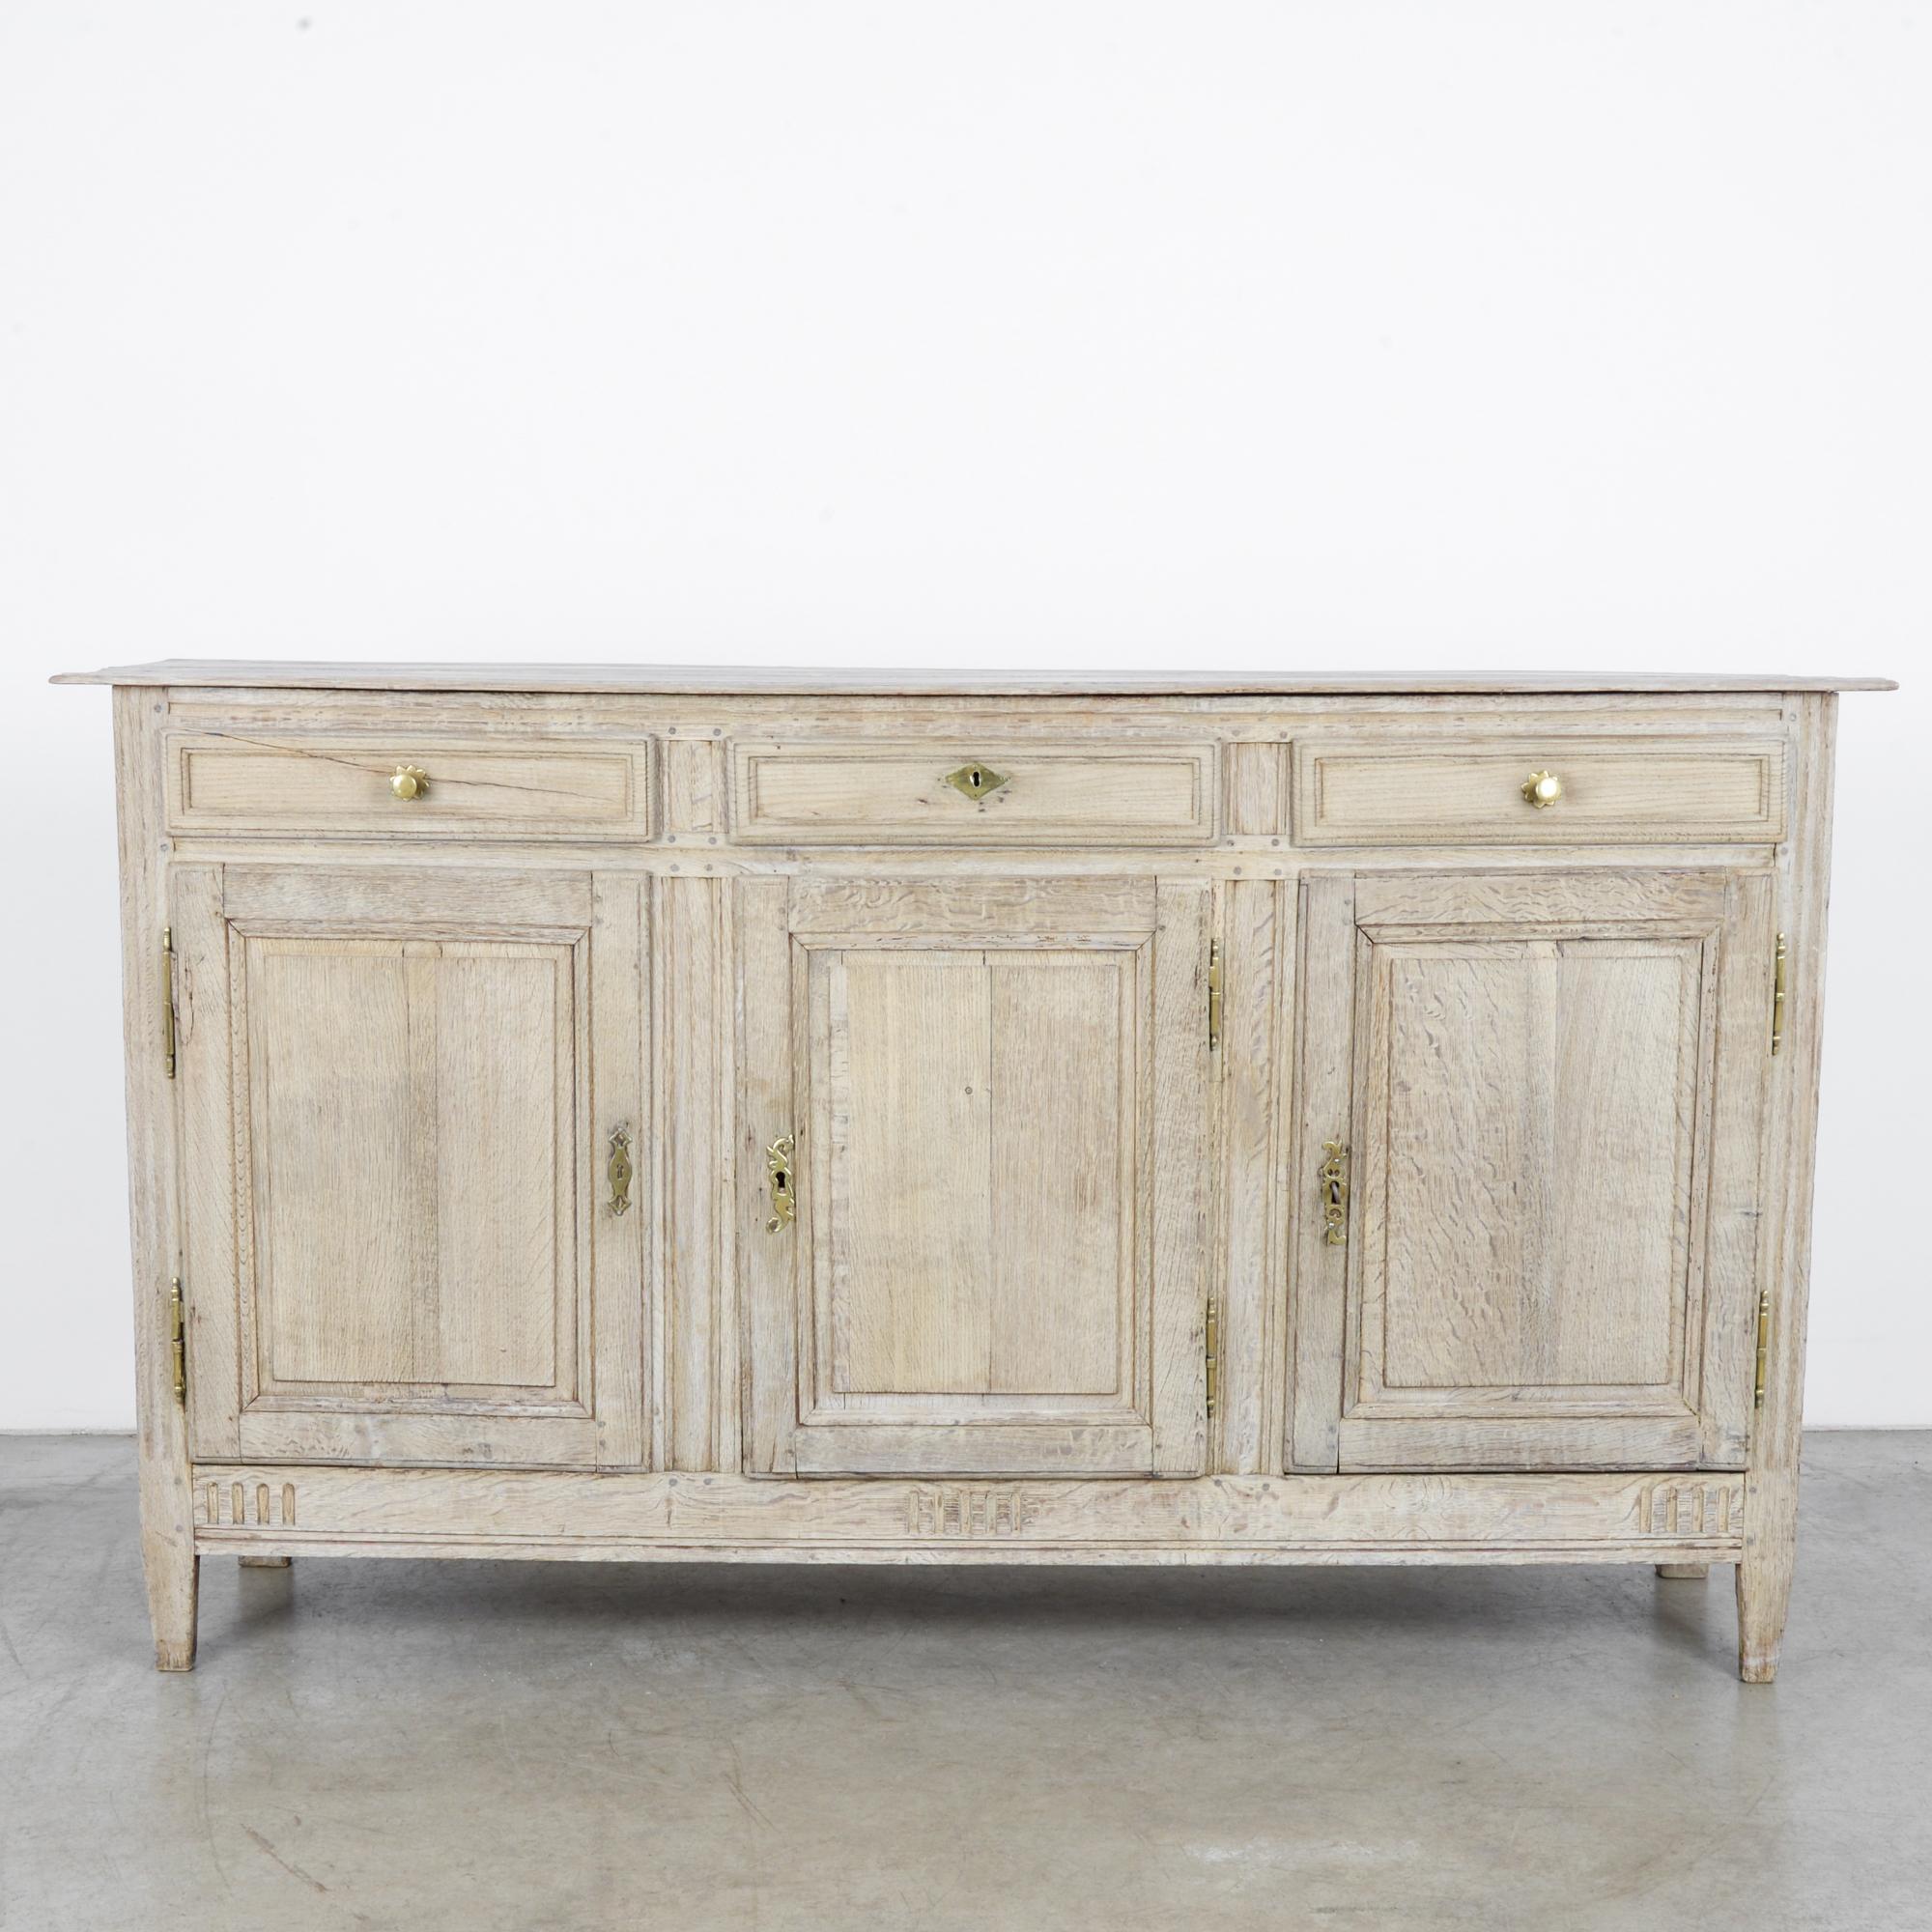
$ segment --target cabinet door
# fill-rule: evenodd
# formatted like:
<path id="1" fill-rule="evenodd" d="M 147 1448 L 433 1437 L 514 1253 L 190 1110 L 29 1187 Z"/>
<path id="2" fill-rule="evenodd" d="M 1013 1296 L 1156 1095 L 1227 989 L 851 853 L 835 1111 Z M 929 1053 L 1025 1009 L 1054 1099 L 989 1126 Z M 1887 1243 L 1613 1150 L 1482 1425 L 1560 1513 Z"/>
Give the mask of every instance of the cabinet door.
<path id="1" fill-rule="evenodd" d="M 172 881 L 182 1015 L 181 1067 L 191 1446 L 203 1458 L 635 1465 L 643 1460 L 642 1183 L 641 904 L 638 881 L 579 871 L 183 867 Z M 626 1212 L 612 1209 L 611 1135 L 623 1129 L 632 1175 Z"/>
<path id="2" fill-rule="evenodd" d="M 1291 1467 L 1355 1469 L 1738 1465 L 1750 1412 L 1758 1268 L 1759 1140 L 1769 1040 L 1774 937 L 1768 876 L 1610 873 L 1317 877 L 1305 887 Z M 1345 1178 L 1346 1204 L 1324 1191 L 1322 1166 Z"/>
<path id="3" fill-rule="evenodd" d="M 737 890 L 744 964 L 740 1181 L 750 1354 L 749 1463 L 759 1473 L 1194 1474 L 1204 1467 L 1208 890 L 1196 882 L 947 879 L 927 881 L 745 881 Z M 795 1221 L 774 1214 L 769 1180 L 771 1144 L 789 1135 Z"/>

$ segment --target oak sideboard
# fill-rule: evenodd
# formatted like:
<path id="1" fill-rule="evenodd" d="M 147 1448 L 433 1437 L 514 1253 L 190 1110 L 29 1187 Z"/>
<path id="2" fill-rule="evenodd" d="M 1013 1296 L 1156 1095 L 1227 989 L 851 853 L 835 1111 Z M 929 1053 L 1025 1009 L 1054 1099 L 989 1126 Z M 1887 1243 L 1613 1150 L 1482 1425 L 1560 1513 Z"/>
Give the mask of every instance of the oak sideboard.
<path id="1" fill-rule="evenodd" d="M 1792 1573 L 1836 694 L 1884 680 L 1620 675 L 1068 676 L 170 661 L 71 678 L 113 686 L 121 862 L 143 1548 L 159 1667 L 191 1667 L 200 1558 L 327 1555 L 985 1563 L 1634 1563 L 1676 1578 L 1735 1565 L 1743 1677 L 1774 1676 Z"/>

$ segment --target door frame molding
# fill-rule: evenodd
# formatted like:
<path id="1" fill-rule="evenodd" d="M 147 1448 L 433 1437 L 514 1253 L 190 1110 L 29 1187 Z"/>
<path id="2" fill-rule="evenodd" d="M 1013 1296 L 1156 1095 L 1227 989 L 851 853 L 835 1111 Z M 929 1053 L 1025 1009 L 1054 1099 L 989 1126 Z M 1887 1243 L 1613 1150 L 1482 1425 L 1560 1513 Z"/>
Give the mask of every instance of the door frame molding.
<path id="1" fill-rule="evenodd" d="M 744 1301 L 745 1468 L 757 1475 L 1200 1475 L 1206 1468 L 1205 1310 L 1209 1264 L 1210 1091 L 1205 1009 L 1212 881 L 1164 878 L 934 879 L 885 867 L 867 880 L 747 878 L 737 881 L 736 924 L 743 967 L 739 1028 L 738 1212 Z M 770 1234 L 764 1150 L 780 1134 L 794 1134 L 800 1172 L 822 1173 L 822 1151 L 807 1146 L 810 952 L 822 947 L 885 945 L 915 931 L 920 938 L 961 947 L 1142 941 L 1152 965 L 1152 1037 L 1141 1076 L 1151 1084 L 1148 1167 L 1141 1183 L 1150 1215 L 1150 1413 L 1138 1421 L 859 1421 L 835 1423 L 808 1413 L 801 1371 L 810 1357 L 809 1247 L 821 1186 L 811 1183 L 793 1225 Z"/>

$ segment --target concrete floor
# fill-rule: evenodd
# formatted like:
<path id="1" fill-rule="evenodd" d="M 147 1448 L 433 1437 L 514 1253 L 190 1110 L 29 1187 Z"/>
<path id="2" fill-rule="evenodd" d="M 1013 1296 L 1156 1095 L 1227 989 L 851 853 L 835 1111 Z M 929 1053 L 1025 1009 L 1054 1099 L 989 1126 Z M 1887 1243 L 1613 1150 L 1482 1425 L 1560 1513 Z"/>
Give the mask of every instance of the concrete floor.
<path id="1" fill-rule="evenodd" d="M 1806 1440 L 1805 1524 L 1781 1683 L 1752 1690 L 1736 1681 L 1730 1575 L 1660 1584 L 1648 1570 L 906 1571 L 299 1561 L 291 1573 L 204 1562 L 200 1669 L 188 1677 L 154 1673 L 138 1571 L 131 1445 L 125 1438 L 0 1438 L 0 1924 L 7 1932 L 365 1927 L 410 1932 L 1064 1932 L 1236 1928 L 1835 1928 L 1902 1932 L 1932 1924 L 1932 1435 L 1831 1435 Z"/>

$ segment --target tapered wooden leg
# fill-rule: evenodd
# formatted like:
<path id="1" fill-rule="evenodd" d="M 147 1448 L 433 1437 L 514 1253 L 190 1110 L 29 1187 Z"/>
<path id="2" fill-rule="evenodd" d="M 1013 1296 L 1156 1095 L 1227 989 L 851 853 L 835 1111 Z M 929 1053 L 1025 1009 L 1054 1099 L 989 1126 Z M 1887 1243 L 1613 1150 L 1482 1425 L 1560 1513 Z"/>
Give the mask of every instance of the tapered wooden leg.
<path id="1" fill-rule="evenodd" d="M 165 1672 L 191 1671 L 195 1662 L 199 1559 L 180 1542 L 144 1538 L 144 1556 L 150 1612 L 154 1631 L 156 1669 Z"/>
<path id="2" fill-rule="evenodd" d="M 292 1558 L 286 1555 L 249 1555 L 243 1554 L 237 1559 L 241 1568 L 274 1569 L 289 1569 L 292 1564 Z"/>
<path id="3" fill-rule="evenodd" d="M 1668 1579 L 1702 1580 L 1708 1578 L 1710 1567 L 1707 1563 L 1689 1564 L 1659 1564 L 1654 1567 L 1658 1577 Z"/>
<path id="4" fill-rule="evenodd" d="M 1739 1625 L 1739 1674 L 1746 1683 L 1771 1683 L 1776 1677 L 1788 1606 L 1795 1557 L 1796 1476 L 1770 1471 L 1752 1478 L 1752 1507 L 1747 1507 L 1745 1549 L 1737 1568 L 1736 1595 Z"/>

